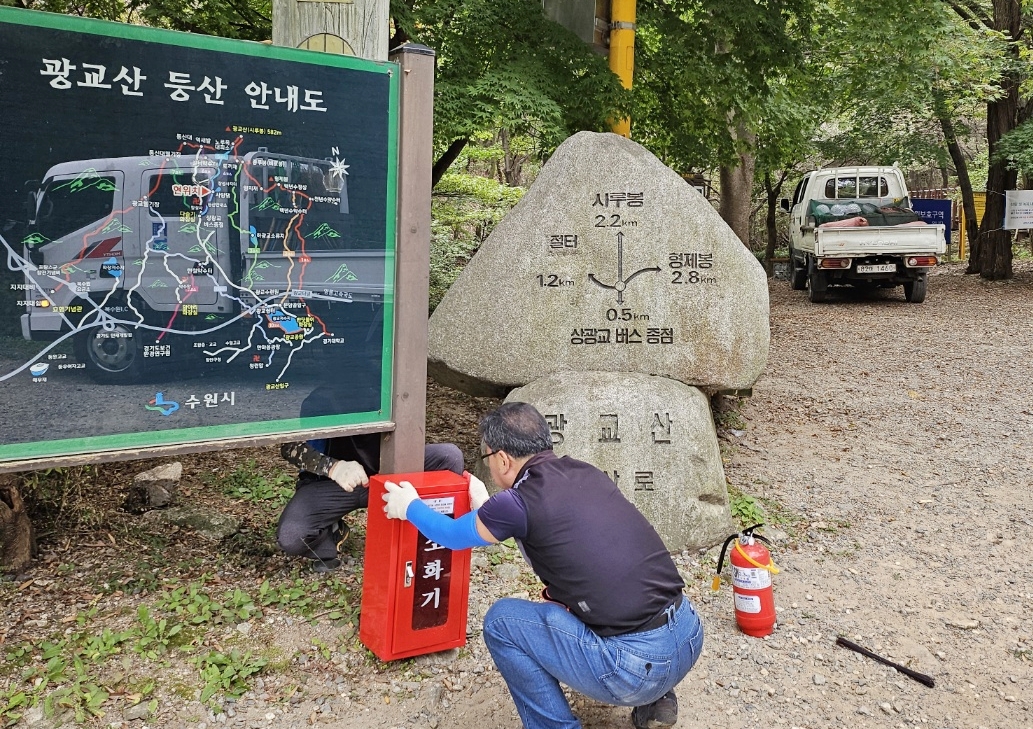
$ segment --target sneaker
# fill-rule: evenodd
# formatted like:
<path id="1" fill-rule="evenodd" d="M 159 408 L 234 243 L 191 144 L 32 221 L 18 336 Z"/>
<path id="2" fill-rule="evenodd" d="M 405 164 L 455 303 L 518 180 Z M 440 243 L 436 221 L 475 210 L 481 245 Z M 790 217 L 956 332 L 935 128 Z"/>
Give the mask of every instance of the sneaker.
<path id="1" fill-rule="evenodd" d="M 337 549 L 340 553 L 343 544 L 349 535 L 350 531 L 350 528 L 346 522 L 342 519 L 332 528 L 332 532 L 335 536 Z"/>
<path id="2" fill-rule="evenodd" d="M 678 711 L 677 697 L 672 689 L 653 703 L 634 708 L 631 715 L 632 723 L 636 729 L 659 729 L 672 726 L 677 723 Z"/>
<path id="3" fill-rule="evenodd" d="M 327 560 L 315 559 L 311 560 L 311 570 L 317 573 L 324 573 L 333 571 L 342 566 L 342 560 L 338 558 L 333 558 Z"/>

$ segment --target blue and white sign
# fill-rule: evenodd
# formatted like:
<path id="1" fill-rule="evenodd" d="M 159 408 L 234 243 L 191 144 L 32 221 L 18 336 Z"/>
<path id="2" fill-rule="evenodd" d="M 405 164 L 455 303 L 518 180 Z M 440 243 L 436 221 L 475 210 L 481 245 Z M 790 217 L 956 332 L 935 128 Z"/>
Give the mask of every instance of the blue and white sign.
<path id="1" fill-rule="evenodd" d="M 931 199 L 912 199 L 912 209 L 921 216 L 924 221 L 930 224 L 944 224 L 946 243 L 949 248 L 951 236 L 951 228 L 953 216 L 953 204 L 951 200 Z"/>

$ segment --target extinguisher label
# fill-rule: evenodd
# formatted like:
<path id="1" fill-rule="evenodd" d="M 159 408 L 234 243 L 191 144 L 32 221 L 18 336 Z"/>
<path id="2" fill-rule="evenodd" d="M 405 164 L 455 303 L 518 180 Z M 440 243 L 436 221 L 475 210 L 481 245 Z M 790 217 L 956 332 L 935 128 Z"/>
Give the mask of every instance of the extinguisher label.
<path id="1" fill-rule="evenodd" d="M 771 586 L 772 582 L 770 573 L 767 569 L 753 568 L 742 568 L 732 565 L 732 581 L 734 586 L 745 589 L 762 589 Z"/>
<path id="2" fill-rule="evenodd" d="M 435 498 L 427 498 L 421 499 L 425 504 L 438 513 L 446 515 L 452 515 L 455 511 L 455 497 L 437 497 Z"/>
<path id="3" fill-rule="evenodd" d="M 757 596 L 734 594 L 734 606 L 736 611 L 747 613 L 761 613 L 761 599 Z"/>

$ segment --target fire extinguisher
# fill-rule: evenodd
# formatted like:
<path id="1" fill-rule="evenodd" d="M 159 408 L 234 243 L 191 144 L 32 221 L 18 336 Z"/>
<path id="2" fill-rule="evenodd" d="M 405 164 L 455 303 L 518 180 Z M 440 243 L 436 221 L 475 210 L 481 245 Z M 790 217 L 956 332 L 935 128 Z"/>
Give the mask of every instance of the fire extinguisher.
<path id="1" fill-rule="evenodd" d="M 753 533 L 764 524 L 757 524 L 737 533 L 730 535 L 722 547 L 712 588 L 715 593 L 720 585 L 720 577 L 726 552 L 730 543 L 735 542 L 730 556 L 735 614 L 737 624 L 742 632 L 752 637 L 763 637 L 772 633 L 776 623 L 776 617 L 771 576 L 779 572 L 772 559 L 769 551 L 764 545 L 771 542 L 761 535 Z"/>

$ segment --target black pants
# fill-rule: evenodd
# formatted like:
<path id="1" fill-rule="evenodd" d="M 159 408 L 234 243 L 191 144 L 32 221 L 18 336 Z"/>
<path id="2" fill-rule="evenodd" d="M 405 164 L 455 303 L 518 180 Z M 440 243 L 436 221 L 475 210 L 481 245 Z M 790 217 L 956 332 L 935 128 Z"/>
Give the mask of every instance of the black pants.
<path id="1" fill-rule="evenodd" d="M 277 529 L 277 541 L 285 553 L 329 561 L 337 556 L 337 544 L 332 529 L 344 515 L 361 508 L 367 508 L 369 491 L 366 487 L 357 487 L 351 492 L 344 491 L 335 481 L 327 479 L 314 479 L 299 482 L 296 492 L 282 512 Z M 430 444 L 425 447 L 424 471 L 448 470 L 461 475 L 464 470 L 463 454 L 454 444 Z"/>

